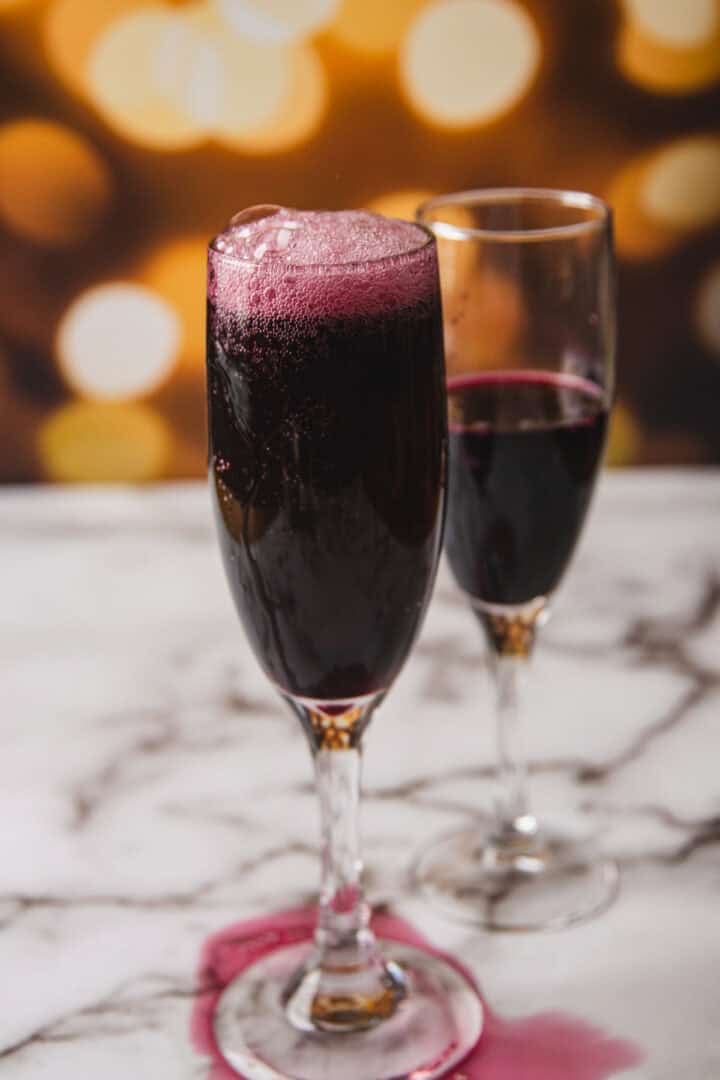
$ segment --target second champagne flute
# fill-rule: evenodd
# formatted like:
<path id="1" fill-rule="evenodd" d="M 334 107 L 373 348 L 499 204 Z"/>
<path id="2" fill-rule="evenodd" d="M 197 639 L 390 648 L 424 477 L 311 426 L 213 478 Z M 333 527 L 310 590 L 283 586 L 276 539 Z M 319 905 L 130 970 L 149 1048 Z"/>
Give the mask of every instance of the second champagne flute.
<path id="1" fill-rule="evenodd" d="M 539 822 L 528 804 L 519 692 L 538 631 L 549 616 L 551 601 L 580 535 L 603 453 L 614 383 L 615 319 L 611 220 L 608 206 L 588 194 L 540 189 L 497 189 L 441 196 L 421 206 L 417 218 L 434 231 L 438 242 L 447 355 L 450 441 L 449 498 L 445 549 L 454 575 L 486 634 L 497 699 L 498 769 L 505 791 L 494 819 L 440 838 L 421 854 L 414 871 L 426 896 L 451 915 L 499 930 L 555 929 L 601 911 L 614 897 L 618 880 L 616 864 L 595 856 L 589 844 Z"/>

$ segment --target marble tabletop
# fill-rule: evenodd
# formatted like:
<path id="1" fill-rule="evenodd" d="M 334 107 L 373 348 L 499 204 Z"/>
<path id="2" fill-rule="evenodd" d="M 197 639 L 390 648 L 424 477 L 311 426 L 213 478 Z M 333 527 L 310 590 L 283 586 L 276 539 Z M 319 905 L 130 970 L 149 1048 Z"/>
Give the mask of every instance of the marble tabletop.
<path id="1" fill-rule="evenodd" d="M 0 1076 L 5 1080 L 207 1080 L 210 1067 L 191 1042 L 189 1025 L 202 946 L 210 934 L 243 917 L 306 901 L 317 884 L 317 817 L 305 738 L 258 670 L 244 639 L 223 580 L 204 486 L 184 485 L 141 490 L 6 489 L 0 496 L 0 763 Z M 447 921 L 412 894 L 406 874 L 411 855 L 429 838 L 491 805 L 494 797 L 492 704 L 479 631 L 443 568 L 415 653 L 366 735 L 364 823 L 368 891 L 373 902 L 387 902 L 440 946 L 463 956 L 494 1010 L 513 1019 L 556 1010 L 590 1022 L 608 1037 L 633 1040 L 643 1061 L 621 1075 L 649 1080 L 720 1080 L 720 472 L 669 470 L 605 475 L 582 543 L 536 653 L 527 737 L 535 808 L 592 826 L 602 847 L 622 863 L 622 889 L 615 906 L 591 923 L 554 934 L 492 935 Z M 530 1055 L 513 1080 L 536 1080 Z"/>

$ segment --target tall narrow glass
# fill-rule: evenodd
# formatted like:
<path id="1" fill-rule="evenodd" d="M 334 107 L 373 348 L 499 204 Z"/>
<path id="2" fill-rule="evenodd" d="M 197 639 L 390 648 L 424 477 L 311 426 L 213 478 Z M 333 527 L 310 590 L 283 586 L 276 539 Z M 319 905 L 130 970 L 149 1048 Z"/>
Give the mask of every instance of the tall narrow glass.
<path id="1" fill-rule="evenodd" d="M 437 839 L 420 857 L 414 871 L 424 893 L 447 913 L 497 929 L 559 928 L 603 910 L 615 895 L 619 876 L 613 862 L 595 857 L 589 844 L 539 822 L 528 805 L 519 694 L 538 630 L 549 617 L 553 597 L 580 535 L 602 457 L 614 384 L 615 318 L 611 216 L 607 205 L 588 194 L 537 189 L 501 189 L 461 193 L 432 199 L 419 209 L 418 217 L 437 237 L 443 299 L 448 378 L 449 428 L 449 496 L 446 549 L 452 572 L 486 633 L 497 699 L 498 771 L 505 791 L 491 820 Z"/>
<path id="2" fill-rule="evenodd" d="M 281 948 L 247 968 L 221 997 L 215 1025 L 219 1045 L 228 1062 L 250 1080 L 383 1080 L 438 1076 L 459 1061 L 479 1038 L 483 1015 L 475 992 L 454 967 L 419 950 L 375 941 L 362 892 L 358 816 L 361 735 L 404 662 L 423 617 L 435 575 L 443 524 L 447 428 L 441 317 L 435 241 L 427 229 L 361 212 L 318 213 L 257 206 L 240 214 L 210 246 L 208 288 L 208 385 L 211 489 L 227 578 L 250 644 L 263 668 L 300 721 L 310 742 L 320 799 L 323 842 L 321 895 L 314 943 Z"/>

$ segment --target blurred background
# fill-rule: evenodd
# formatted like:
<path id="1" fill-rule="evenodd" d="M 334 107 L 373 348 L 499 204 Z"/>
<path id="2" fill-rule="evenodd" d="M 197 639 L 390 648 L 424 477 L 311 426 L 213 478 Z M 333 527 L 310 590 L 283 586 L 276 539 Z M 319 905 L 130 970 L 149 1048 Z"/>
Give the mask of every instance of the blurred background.
<path id="1" fill-rule="evenodd" d="M 205 463 L 203 355 L 205 244 L 237 209 L 262 201 L 309 208 L 365 206 L 398 216 L 411 216 L 418 201 L 434 193 L 492 184 L 586 188 L 614 205 L 620 270 L 620 381 L 609 459 L 615 464 L 718 463 L 720 451 L 720 0 L 196 0 L 0 0 L 0 480 L 141 481 L 204 475 Z"/>

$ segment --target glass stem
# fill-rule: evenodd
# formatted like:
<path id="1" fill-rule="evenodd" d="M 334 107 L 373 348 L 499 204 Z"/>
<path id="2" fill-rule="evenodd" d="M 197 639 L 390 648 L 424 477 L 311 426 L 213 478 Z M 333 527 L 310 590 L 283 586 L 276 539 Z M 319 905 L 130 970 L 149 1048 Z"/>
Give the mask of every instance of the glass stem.
<path id="1" fill-rule="evenodd" d="M 322 876 L 314 953 L 287 988 L 286 1007 L 291 1023 L 304 1030 L 358 1031 L 374 1026 L 391 1015 L 406 992 L 403 972 L 394 964 L 385 962 L 370 925 L 370 908 L 363 895 L 359 829 L 359 812 L 362 734 L 378 698 L 348 704 L 342 711 L 326 711 L 305 701 L 288 699 L 305 726 L 313 755 L 320 806 L 322 838 Z"/>
<path id="2" fill-rule="evenodd" d="M 369 926 L 370 910 L 363 896 L 361 881 L 362 869 L 359 832 L 359 809 L 361 754 L 359 746 L 345 749 L 318 749 L 313 753 L 321 812 L 322 844 L 322 878 L 316 938 L 316 943 L 322 954 L 338 949 L 355 951 L 359 955 L 374 948 L 374 938 Z"/>
<path id="3" fill-rule="evenodd" d="M 538 825 L 530 812 L 527 788 L 527 764 L 524 743 L 524 728 L 519 698 L 519 684 L 526 672 L 528 661 L 524 656 L 495 654 L 492 658 L 496 696 L 498 754 L 498 769 L 502 790 L 498 813 L 501 836 L 509 839 L 534 835 Z"/>
<path id="4" fill-rule="evenodd" d="M 507 607 L 475 603 L 475 611 L 487 635 L 491 668 L 495 682 L 498 744 L 498 770 L 503 792 L 498 808 L 498 840 L 501 845 L 521 845 L 534 837 L 537 832 L 537 822 L 530 810 L 527 789 L 527 764 L 523 739 L 524 731 L 520 689 L 528 670 L 537 630 L 550 618 L 546 598 L 540 597 L 525 606 Z"/>

